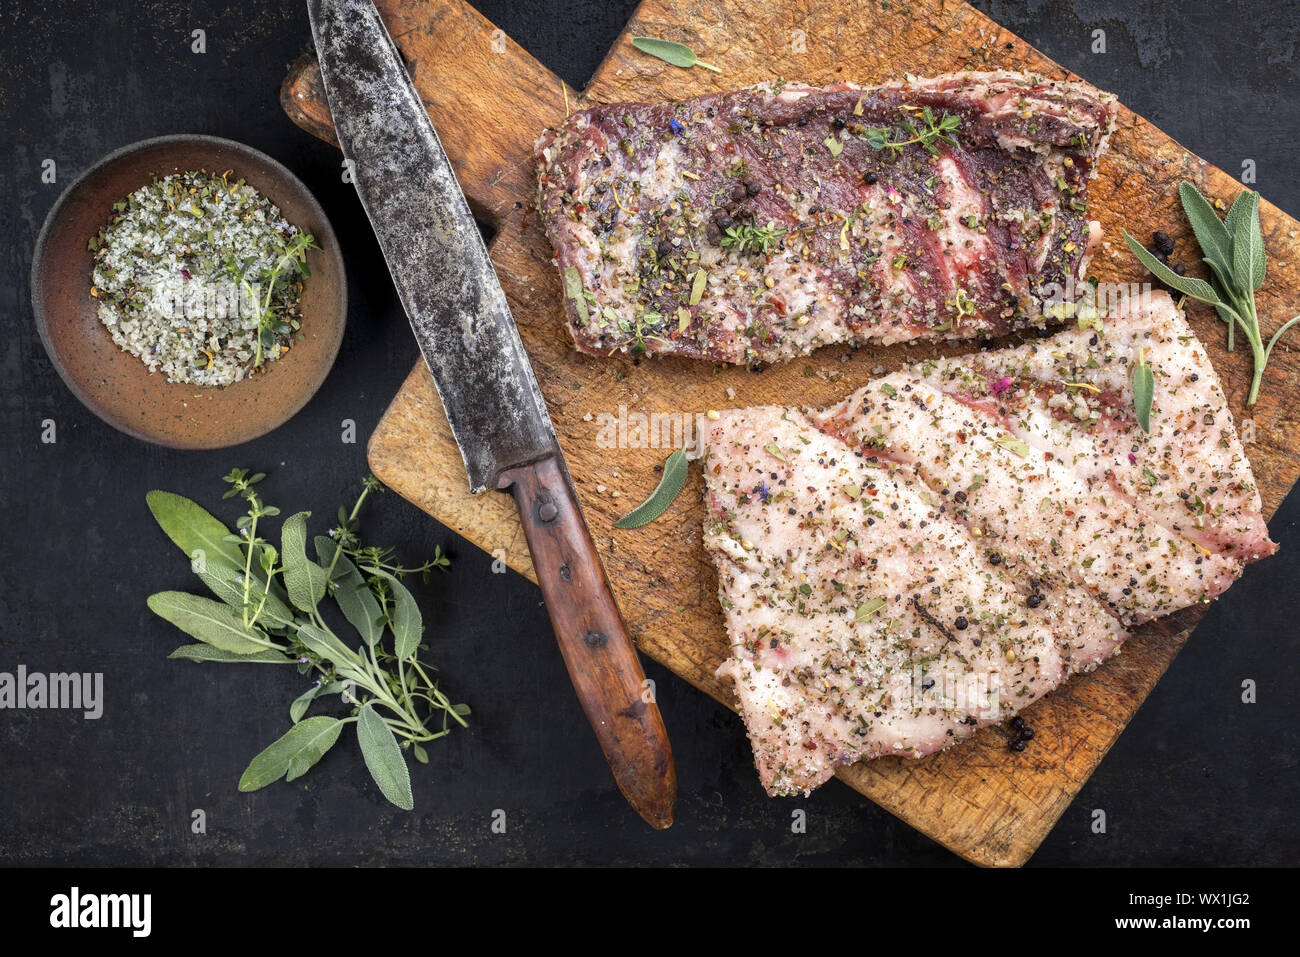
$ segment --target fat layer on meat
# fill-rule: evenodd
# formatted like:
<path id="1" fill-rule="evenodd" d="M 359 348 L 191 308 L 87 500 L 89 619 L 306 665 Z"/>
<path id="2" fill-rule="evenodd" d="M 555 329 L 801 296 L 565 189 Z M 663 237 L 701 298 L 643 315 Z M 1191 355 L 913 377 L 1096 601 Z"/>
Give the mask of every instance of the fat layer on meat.
<path id="1" fill-rule="evenodd" d="M 1077 672 L 1090 670 L 1117 651 L 1132 625 L 1221 594 L 1250 562 L 1273 553 L 1251 470 L 1205 351 L 1169 298 L 1161 292 L 1100 324 L 1010 349 L 920 364 L 876 380 L 826 411 L 763 407 L 724 411 L 705 436 L 702 450 L 708 511 L 704 541 L 716 564 L 732 653 L 718 673 L 733 680 L 763 785 L 774 795 L 816 788 L 841 763 L 888 754 L 922 757 L 1012 715 Z M 1132 414 L 1131 376 L 1140 354 L 1152 367 L 1157 384 L 1147 433 Z"/>
<path id="2" fill-rule="evenodd" d="M 578 350 L 600 355 L 651 352 L 751 364 L 791 358 L 831 343 L 958 339 L 997 334 L 1041 320 L 1043 300 L 1080 279 L 1099 233 L 1087 216 L 1087 185 L 1114 123 L 1115 101 L 1088 85 L 1011 72 L 964 73 L 863 87 L 845 83 L 819 88 L 795 84 L 768 84 L 671 103 L 602 105 L 575 113 L 537 142 L 538 207 L 563 279 L 569 331 Z"/>

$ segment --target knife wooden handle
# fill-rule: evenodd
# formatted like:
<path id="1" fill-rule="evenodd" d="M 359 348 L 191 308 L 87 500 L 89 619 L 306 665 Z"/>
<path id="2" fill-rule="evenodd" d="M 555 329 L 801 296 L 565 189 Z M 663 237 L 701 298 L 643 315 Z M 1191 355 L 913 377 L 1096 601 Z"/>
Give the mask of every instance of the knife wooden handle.
<path id="1" fill-rule="evenodd" d="M 503 473 L 501 486 L 511 485 L 539 582 L 568 672 L 622 793 L 647 822 L 660 830 L 671 825 L 676 795 L 675 767 L 665 727 L 656 703 L 648 698 L 644 672 L 617 606 L 579 506 L 562 458 L 557 456 Z"/>

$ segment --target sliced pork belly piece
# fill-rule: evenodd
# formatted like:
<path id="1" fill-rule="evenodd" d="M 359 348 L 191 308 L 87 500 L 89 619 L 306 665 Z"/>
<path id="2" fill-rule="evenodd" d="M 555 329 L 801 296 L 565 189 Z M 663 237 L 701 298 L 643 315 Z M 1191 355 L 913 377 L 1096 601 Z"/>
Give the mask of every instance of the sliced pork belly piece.
<path id="1" fill-rule="evenodd" d="M 881 448 L 885 454 L 914 468 L 920 480 L 951 501 L 952 515 L 969 526 L 972 534 L 996 540 L 1007 553 L 1020 556 L 1033 576 L 1080 582 L 1092 589 L 1126 624 L 1135 624 L 1223 592 L 1241 572 L 1241 559 L 1199 550 L 1172 530 L 1148 518 L 1105 483 L 1089 483 L 1051 454 L 1019 440 L 1001 419 L 979 406 L 938 391 L 910 373 L 897 373 L 861 391 L 820 419 L 823 427 L 838 431 L 854 446 Z M 1050 603 L 1050 593 L 1038 597 Z"/>
<path id="2" fill-rule="evenodd" d="M 989 722 L 1002 720 L 1050 690 L 1073 671 L 1086 670 L 1113 652 L 1126 635 L 1084 590 L 1061 586 L 1058 600 L 1040 604 L 1028 578 L 951 515 L 951 505 L 918 481 L 912 469 L 872 456 L 819 429 L 817 421 L 796 410 L 767 407 L 725 413 L 710 432 L 704 466 L 709 490 L 705 545 L 716 561 L 733 655 L 718 673 L 734 680 L 764 788 L 773 794 L 802 792 L 822 784 L 838 764 L 888 754 L 919 756 L 944 748 Z"/>
<path id="3" fill-rule="evenodd" d="M 539 211 L 564 281 L 568 328 L 578 350 L 598 355 L 651 352 L 751 364 L 802 356 L 826 344 L 970 338 L 1004 332 L 1042 319 L 1041 288 L 1080 281 L 1099 232 L 1087 216 L 1087 187 L 1114 123 L 1116 102 L 1090 86 L 1016 73 L 958 73 L 864 88 L 845 83 L 823 88 L 778 83 L 662 104 L 607 104 L 578 112 L 538 141 Z"/>
<path id="4" fill-rule="evenodd" d="M 966 736 L 982 722 L 1002 720 L 1078 671 L 1092 670 L 1126 639 L 1125 627 L 1220 594 L 1250 562 L 1272 552 L 1253 479 L 1215 375 L 1196 339 L 1168 299 L 1156 298 L 1093 327 L 1012 349 L 917 365 L 873 382 L 831 409 L 818 412 L 770 407 L 727 411 L 706 433 L 702 450 L 708 509 L 704 541 L 715 562 L 733 655 L 718 672 L 734 681 L 764 786 L 774 795 L 815 787 L 840 763 L 886 754 L 922 756 Z M 1141 350 L 1157 381 L 1148 435 L 1133 420 L 1127 377 Z M 985 698 L 926 700 L 923 691 L 983 688 Z M 1161 462 L 1161 477 L 1134 479 L 1144 460 Z M 1192 522 L 1186 504 L 1193 493 L 1203 497 Z M 996 708 L 986 694 L 992 682 L 999 688 Z M 1160 482 L 1179 483 L 1171 499 Z"/>
<path id="5" fill-rule="evenodd" d="M 1247 562 L 1273 554 L 1257 488 L 1218 379 L 1203 348 L 1168 295 L 1160 291 L 1125 302 L 1122 313 L 1096 327 L 1071 328 L 1051 338 L 1012 349 L 923 366 L 918 369 L 928 385 L 990 410 L 1014 435 L 1066 466 L 1090 486 L 1122 496 L 1141 514 L 1203 549 Z M 1157 381 L 1147 434 L 1135 425 L 1131 373 L 1140 352 L 1152 367 Z"/>

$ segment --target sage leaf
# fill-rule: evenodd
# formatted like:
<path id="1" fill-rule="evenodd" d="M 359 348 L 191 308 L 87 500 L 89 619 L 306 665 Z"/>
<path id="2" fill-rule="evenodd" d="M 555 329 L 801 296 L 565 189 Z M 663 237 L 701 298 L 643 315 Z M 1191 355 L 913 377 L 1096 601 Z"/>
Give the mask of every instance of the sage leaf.
<path id="1" fill-rule="evenodd" d="M 1154 392 L 1154 376 L 1150 366 L 1141 354 L 1133 372 L 1132 384 L 1135 414 L 1138 422 L 1144 432 L 1150 433 L 1150 425 L 1149 421 Z"/>
<path id="2" fill-rule="evenodd" d="M 589 314 L 583 288 L 581 277 L 577 268 L 573 266 L 565 267 L 563 275 L 566 296 L 574 302 L 580 325 L 586 325 L 589 321 Z"/>
<path id="3" fill-rule="evenodd" d="M 417 603 L 409 591 L 396 576 L 375 567 L 368 567 L 367 571 L 388 581 L 393 598 L 393 605 L 389 610 L 387 619 L 394 635 L 394 652 L 400 660 L 407 660 L 416 653 L 423 634 L 422 616 Z"/>
<path id="4" fill-rule="evenodd" d="M 334 745 L 342 731 L 344 722 L 336 717 L 318 716 L 301 721 L 255 757 L 241 776 L 238 786 L 239 791 L 246 792 L 260 789 L 291 773 L 289 780 L 299 776 L 318 761 Z"/>
<path id="5" fill-rule="evenodd" d="M 297 635 L 304 645 L 319 656 L 333 663 L 337 671 L 354 676 L 357 675 L 357 658 L 340 639 L 328 630 L 322 629 L 311 623 L 304 622 L 297 625 Z"/>
<path id="6" fill-rule="evenodd" d="M 685 450 L 677 450 L 668 457 L 664 465 L 661 480 L 652 494 L 640 505 L 614 523 L 614 527 L 621 529 L 634 529 L 645 525 L 653 521 L 666 511 L 681 491 L 685 482 L 689 466 Z"/>
<path id="7" fill-rule="evenodd" d="M 198 662 L 249 663 L 293 663 L 293 659 L 273 649 L 267 649 L 251 654 L 240 654 L 224 651 L 207 644 L 182 645 L 168 655 L 168 659 L 182 659 Z"/>
<path id="8" fill-rule="evenodd" d="M 148 607 L 155 613 L 198 640 L 225 651 L 240 655 L 258 653 L 266 649 L 267 636 L 257 628 L 245 628 L 241 614 L 228 605 L 203 597 L 181 592 L 168 591 L 151 595 L 147 601 Z"/>
<path id="9" fill-rule="evenodd" d="M 412 744 L 412 752 L 417 761 L 423 764 L 429 764 L 429 759 L 426 750 L 419 744 Z"/>
<path id="10" fill-rule="evenodd" d="M 858 606 L 855 612 L 855 621 L 859 623 L 867 621 L 875 615 L 886 603 L 886 599 L 877 597 L 863 604 Z"/>
<path id="11" fill-rule="evenodd" d="M 1131 236 L 1126 230 L 1122 229 L 1123 236 L 1130 249 L 1143 265 L 1160 281 L 1194 299 L 1212 305 L 1221 305 L 1222 301 L 1209 283 L 1193 277 L 1180 276 L 1154 256 Z"/>
<path id="12" fill-rule="evenodd" d="M 1259 289 L 1263 283 L 1266 271 L 1266 259 L 1259 217 L 1259 195 L 1251 191 L 1243 191 L 1243 195 L 1247 197 L 1242 215 L 1235 221 L 1232 234 L 1233 272 L 1237 280 L 1242 286 L 1240 293 L 1253 292 Z"/>
<path id="13" fill-rule="evenodd" d="M 995 439 L 995 444 L 1020 457 L 1024 458 L 1029 454 L 1030 448 L 1024 441 L 1010 435 L 1003 435 Z"/>
<path id="14" fill-rule="evenodd" d="M 697 305 L 701 300 L 706 287 L 708 277 L 708 273 L 703 267 L 699 267 L 696 272 L 692 284 L 689 300 L 689 304 L 693 306 Z"/>
<path id="15" fill-rule="evenodd" d="M 306 519 L 311 512 L 297 512 L 284 521 L 281 533 L 281 549 L 285 583 L 289 598 L 293 605 L 302 611 L 313 612 L 326 593 L 327 577 L 324 569 L 309 560 L 305 553 L 306 533 Z"/>
<path id="16" fill-rule="evenodd" d="M 356 629 L 368 646 L 373 647 L 382 635 L 384 616 L 379 604 L 366 581 L 351 561 L 343 554 L 336 554 L 338 546 L 334 541 L 319 535 L 315 540 L 317 553 L 323 565 L 335 564 L 332 580 L 334 587 L 333 596 L 348 622 Z"/>
<path id="17" fill-rule="evenodd" d="M 225 525 L 192 500 L 170 492 L 154 490 L 147 493 L 146 502 L 153 516 L 166 535 L 192 560 L 196 551 L 201 552 L 206 565 L 224 564 L 234 568 L 243 568 L 244 557 L 240 547 L 226 538 L 231 534 Z"/>
<path id="18" fill-rule="evenodd" d="M 412 810 L 414 805 L 408 769 L 395 736 L 384 720 L 368 701 L 361 709 L 357 724 L 357 735 L 366 765 L 377 785 L 386 798 L 395 805 L 404 810 Z"/>
<path id="19" fill-rule="evenodd" d="M 1235 198 L 1225 217 L 1224 226 L 1230 237 L 1235 237 L 1241 222 L 1249 216 L 1249 207 L 1251 203 L 1251 191 L 1243 190 Z M 1230 265 L 1233 261 L 1230 257 L 1229 261 Z"/>
<path id="20" fill-rule="evenodd" d="M 290 715 L 292 723 L 296 724 L 300 722 L 313 701 L 322 691 L 321 687 L 313 686 L 294 700 L 290 706 Z"/>
<path id="21" fill-rule="evenodd" d="M 242 614 L 244 610 L 244 595 L 241 570 L 222 565 L 209 565 L 206 571 L 199 573 L 199 577 L 216 596 Z M 250 616 L 265 596 L 265 603 L 262 607 L 262 615 L 278 625 L 293 625 L 294 613 L 274 591 L 268 592 L 265 583 L 253 576 L 249 588 Z"/>
<path id="22" fill-rule="evenodd" d="M 638 36 L 632 38 L 632 45 L 642 52 L 662 60 L 672 65 L 683 68 L 690 68 L 698 66 L 717 73 L 723 72 L 718 67 L 700 60 L 694 51 L 684 44 L 652 37 Z"/>
<path id="23" fill-rule="evenodd" d="M 1206 261 L 1212 268 L 1225 287 L 1230 276 L 1232 258 L 1232 239 L 1227 229 L 1207 200 L 1191 183 L 1184 181 L 1179 185 L 1179 194 L 1184 209 Z"/>

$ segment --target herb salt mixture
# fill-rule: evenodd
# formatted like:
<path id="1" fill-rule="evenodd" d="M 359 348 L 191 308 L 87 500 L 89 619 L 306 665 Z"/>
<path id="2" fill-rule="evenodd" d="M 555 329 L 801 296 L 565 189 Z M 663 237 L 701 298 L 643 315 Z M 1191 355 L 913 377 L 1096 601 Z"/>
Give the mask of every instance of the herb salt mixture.
<path id="1" fill-rule="evenodd" d="M 91 295 L 99 302 L 98 315 L 118 346 L 141 359 L 151 371 L 161 370 L 170 381 L 205 386 L 225 386 L 239 381 L 289 348 L 292 335 L 300 329 L 301 278 L 307 277 L 306 250 L 319 248 L 313 238 L 288 222 L 276 206 L 242 179 L 229 183 L 227 175 L 200 170 L 162 177 L 114 204 L 113 218 L 88 244 L 94 256 Z"/>

